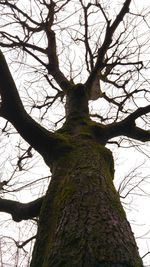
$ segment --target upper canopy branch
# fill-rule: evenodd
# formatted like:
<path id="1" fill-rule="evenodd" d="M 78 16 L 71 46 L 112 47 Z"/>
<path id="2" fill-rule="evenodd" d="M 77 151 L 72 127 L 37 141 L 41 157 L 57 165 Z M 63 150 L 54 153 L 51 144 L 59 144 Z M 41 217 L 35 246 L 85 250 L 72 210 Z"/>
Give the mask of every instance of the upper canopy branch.
<path id="1" fill-rule="evenodd" d="M 129 12 L 129 6 L 131 2 L 131 0 L 126 0 L 123 6 L 113 23 L 111 25 L 111 21 L 108 21 L 105 35 L 103 43 L 101 47 L 99 48 L 98 53 L 97 60 L 93 69 L 91 72 L 91 73 L 86 82 L 87 87 L 90 88 L 93 83 L 96 77 L 101 70 L 105 67 L 104 60 L 105 55 L 109 47 L 112 42 L 112 38 L 114 33 L 116 29 L 123 20 L 125 14 Z"/>
<path id="2" fill-rule="evenodd" d="M 3 199 L 0 198 L 0 212 L 5 212 L 11 214 L 14 221 L 19 222 L 22 220 L 26 220 L 31 219 L 38 216 L 40 211 L 41 206 L 43 202 L 44 197 L 42 197 L 38 199 L 28 203 L 21 203 L 16 201 Z"/>
<path id="3" fill-rule="evenodd" d="M 46 50 L 41 47 L 38 46 L 34 44 L 24 41 L 20 40 L 21 39 L 17 36 L 14 36 L 10 34 L 3 31 L 0 31 L 1 36 L 7 40 L 8 42 L 6 43 L 0 42 L 0 46 L 3 47 L 20 47 L 25 48 L 23 47 L 29 48 L 35 51 L 42 52 L 40 53 L 46 54 Z"/>
<path id="4" fill-rule="evenodd" d="M 6 24 L 3 25 L 4 31 L 1 31 L 0 34 L 2 38 L 0 45 L 2 47 L 20 48 L 39 62 L 43 66 L 47 69 L 48 73 L 53 76 L 53 77 L 62 90 L 64 91 L 70 88 L 71 84 L 62 72 L 59 67 L 59 62 L 57 53 L 57 49 L 55 33 L 52 29 L 54 23 L 54 19 L 55 13 L 59 11 L 54 9 L 56 5 L 54 1 L 50 1 L 50 4 L 46 4 L 46 2 L 43 2 L 44 6 L 46 7 L 47 11 L 40 14 L 40 22 L 37 16 L 37 20 L 33 19 L 32 13 L 32 9 L 25 12 L 18 7 L 18 5 L 14 4 L 9 1 L 3 0 L 5 1 L 0 1 L 0 5 L 7 7 L 11 10 L 12 22 L 10 19 L 10 25 L 15 24 L 19 25 L 21 30 L 16 33 L 18 34 L 13 36 L 6 31 L 8 25 Z M 37 39 L 34 34 L 40 32 L 43 39 L 43 33 L 46 34 L 47 47 L 43 47 L 44 42 L 42 45 L 34 45 L 37 43 Z M 47 57 L 48 62 L 41 60 L 39 56 L 39 52 L 43 54 Z M 8 30 L 9 32 L 9 27 Z"/>
<path id="5" fill-rule="evenodd" d="M 47 44 L 47 50 L 48 62 L 49 60 L 47 67 L 48 73 L 52 75 L 55 80 L 64 91 L 65 91 L 71 87 L 71 84 L 61 71 L 60 72 L 59 66 L 59 62 L 57 52 L 56 38 L 55 33 L 52 29 L 53 23 L 54 23 L 55 5 L 57 5 L 52 0 L 48 7 L 49 9 L 49 11 L 47 15 L 45 26 L 45 31 L 47 38 L 48 43 Z"/>
<path id="6" fill-rule="evenodd" d="M 47 67 L 48 73 L 52 75 L 55 80 L 62 90 L 67 91 L 72 85 L 70 81 L 66 78 L 59 68 L 59 62 L 56 50 L 56 41 L 55 32 L 52 30 L 47 28 L 46 31 L 48 43 L 47 50 L 48 60 L 49 62 L 46 67 Z"/>
<path id="7" fill-rule="evenodd" d="M 15 4 L 14 5 L 11 1 L 5 0 L 3 0 L 1 1 L 0 2 L 1 5 L 9 7 L 13 12 L 15 16 L 15 17 L 17 20 L 20 16 L 21 18 L 21 14 L 26 20 L 28 20 L 35 25 L 38 26 L 41 24 L 37 22 L 38 21 L 33 20 L 32 16 L 29 15 L 18 7 L 15 2 Z M 16 16 L 16 11 L 18 14 L 18 16 Z"/>
<path id="8" fill-rule="evenodd" d="M 92 4 L 91 5 L 89 2 L 87 6 L 84 5 L 82 0 L 80 0 L 81 5 L 83 9 L 84 19 L 84 37 L 85 53 L 85 59 L 88 72 L 93 69 L 94 64 L 93 59 L 93 55 L 92 50 L 90 46 L 89 39 L 89 15 L 88 10 Z"/>

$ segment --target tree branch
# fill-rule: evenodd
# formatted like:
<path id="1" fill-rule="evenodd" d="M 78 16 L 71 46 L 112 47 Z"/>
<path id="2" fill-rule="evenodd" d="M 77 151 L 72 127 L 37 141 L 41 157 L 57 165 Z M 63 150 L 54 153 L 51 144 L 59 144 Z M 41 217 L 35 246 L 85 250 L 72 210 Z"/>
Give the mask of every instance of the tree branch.
<path id="1" fill-rule="evenodd" d="M 148 106 L 138 108 L 138 109 L 131 114 L 126 118 L 123 120 L 126 121 L 128 123 L 134 123 L 137 118 L 141 117 L 141 116 L 146 114 L 150 112 L 150 105 L 146 105 Z"/>
<path id="2" fill-rule="evenodd" d="M 126 134 L 126 136 L 133 139 L 138 140 L 142 142 L 145 142 L 150 141 L 150 130 L 144 130 L 141 128 L 135 126 L 135 127 L 132 128 L 130 132 Z"/>
<path id="3" fill-rule="evenodd" d="M 59 67 L 59 62 L 57 52 L 56 38 L 55 33 L 52 29 L 53 24 L 54 20 L 55 9 L 55 5 L 54 1 L 50 1 L 52 2 L 49 5 L 49 11 L 46 20 L 45 28 L 45 32 L 47 37 L 48 42 L 47 49 L 48 60 L 49 62 L 47 66 L 48 73 L 52 75 L 55 80 L 64 92 L 65 92 L 71 88 L 72 86 L 71 82 L 68 80 L 60 70 Z"/>
<path id="4" fill-rule="evenodd" d="M 44 197 L 42 197 L 40 198 L 28 203 L 21 203 L 16 201 L 3 199 L 0 198 L 0 212 L 10 213 L 14 221 L 19 222 L 23 220 L 26 220 L 31 219 L 38 216 L 40 211 L 40 209 L 42 205 Z"/>
<path id="5" fill-rule="evenodd" d="M 5 0 L 4 1 L 0 1 L 0 4 L 8 7 L 12 10 L 14 14 L 16 15 L 14 12 L 15 11 L 17 11 L 21 18 L 21 16 L 25 17 L 23 18 L 29 20 L 30 22 L 37 26 L 40 26 L 40 23 L 34 20 L 33 20 L 32 16 L 30 16 L 19 8 L 16 4 L 17 3 L 13 4 L 9 2 L 11 1 Z"/>
<path id="6" fill-rule="evenodd" d="M 112 42 L 112 38 L 114 33 L 116 29 L 122 21 L 125 15 L 125 14 L 129 12 L 129 6 L 131 2 L 131 0 L 126 0 L 122 8 L 114 21 L 111 26 L 111 21 L 108 21 L 104 40 L 102 45 L 99 49 L 96 63 L 87 80 L 86 83 L 87 88 L 91 88 L 92 85 L 96 77 L 101 70 L 105 67 L 104 58 L 107 51 L 109 47 Z"/>
<path id="7" fill-rule="evenodd" d="M 42 53 L 45 54 L 46 54 L 46 49 L 40 47 L 34 44 L 30 43 L 29 42 L 20 40 L 21 39 L 17 36 L 14 36 L 10 34 L 3 31 L 0 31 L 1 36 L 6 39 L 9 43 L 6 43 L 0 42 L 0 47 L 5 47 L 9 48 L 8 47 L 12 48 L 16 47 L 29 48 L 33 50 L 33 51 L 37 51 Z"/>
<path id="8" fill-rule="evenodd" d="M 64 142 L 58 135 L 48 131 L 29 116 L 25 110 L 19 95 L 15 84 L 10 72 L 6 61 L 1 51 L 0 53 L 0 87 L 1 101 L 2 99 L 0 110 L 0 116 L 1 116 L 11 122 L 21 136 L 36 150 L 40 153 L 48 164 L 50 164 L 55 150 L 57 150 L 57 144 L 59 147 L 60 143 Z"/>
<path id="9" fill-rule="evenodd" d="M 29 54 L 44 66 L 47 70 L 50 75 L 52 75 L 55 80 L 62 90 L 65 92 L 73 85 L 65 76 L 62 72 L 59 67 L 58 56 L 56 50 L 57 50 L 55 32 L 50 28 L 53 26 L 54 18 L 55 13 L 59 11 L 55 9 L 56 3 L 52 0 L 50 2 L 50 4 L 43 2 L 47 9 L 47 14 L 45 19 L 43 20 L 41 15 L 42 22 L 39 22 L 34 20 L 31 15 L 29 15 L 23 11 L 15 4 L 10 3 L 6 0 L 3 1 L 0 1 L 0 4 L 7 7 L 11 9 L 11 12 L 14 19 L 15 23 L 19 24 L 22 28 L 25 37 L 23 40 L 22 34 L 20 39 L 18 36 L 13 37 L 9 34 L 5 32 L 1 32 L 2 37 L 5 38 L 8 43 L 2 41 L 1 44 L 2 47 L 14 47 L 12 48 L 18 47 L 25 51 Z M 47 37 L 47 48 L 45 49 L 39 47 L 29 42 L 29 41 L 35 32 L 44 32 Z M 43 61 L 39 59 L 39 55 L 37 55 L 31 51 L 31 49 L 42 53 L 47 55 L 48 60 L 48 64 L 44 63 Z M 67 4 L 68 0 L 66 3 Z"/>
<path id="10" fill-rule="evenodd" d="M 121 135 L 126 136 L 133 139 L 138 140 L 143 142 L 150 141 L 150 130 L 144 130 L 141 128 L 136 126 L 135 120 L 144 115 L 150 112 L 150 105 L 147 106 L 138 108 L 138 109 L 128 116 L 123 120 L 119 122 L 110 124 L 106 126 L 105 131 L 105 135 L 107 136 L 107 140 Z"/>

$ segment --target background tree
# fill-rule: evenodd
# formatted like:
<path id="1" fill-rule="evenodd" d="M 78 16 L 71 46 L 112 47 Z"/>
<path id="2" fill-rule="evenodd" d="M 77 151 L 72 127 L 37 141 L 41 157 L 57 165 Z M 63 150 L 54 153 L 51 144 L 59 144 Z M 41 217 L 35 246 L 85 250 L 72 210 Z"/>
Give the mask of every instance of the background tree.
<path id="1" fill-rule="evenodd" d="M 0 114 L 2 118 L 2 134 L 13 140 L 18 149 L 16 159 L 14 150 L 9 161 L 12 173 L 9 177 L 1 180 L 2 193 L 21 190 L 27 185 L 36 184 L 27 177 L 26 185 L 20 186 L 27 170 L 31 176 L 37 157 L 37 151 L 51 171 L 52 175 L 46 194 L 44 189 L 38 191 L 39 198 L 25 204 L 11 199 L 0 198 L 0 210 L 11 214 L 14 221 L 18 222 L 39 217 L 36 241 L 30 266 L 112 266 L 124 267 L 129 266 L 143 266 L 133 235 L 120 201 L 119 196 L 113 185 L 114 169 L 112 154 L 105 146 L 109 144 L 138 146 L 150 140 L 149 121 L 148 113 L 150 112 L 149 97 L 149 83 L 146 70 L 150 67 L 145 53 L 149 47 L 149 39 L 146 34 L 149 29 L 148 20 L 148 11 L 137 14 L 131 0 L 114 2 L 86 1 L 47 1 L 43 0 L 33 1 L 13 1 L 2 0 L 0 4 L 2 17 L 1 19 L 0 44 L 5 54 L 9 55 L 8 62 L 14 74 L 13 79 L 2 52 L 0 56 L 0 85 L 1 103 Z M 61 115 L 55 119 L 51 116 L 59 103 L 59 111 Z M 15 130 L 27 143 L 16 137 L 11 137 Z M 96 113 L 93 109 L 91 100 L 95 100 Z M 144 22 L 144 28 L 140 28 L 141 23 Z M 16 245 L 23 247 L 24 243 Z M 43 181 L 44 177 L 38 178 Z M 17 70 L 18 62 L 20 68 Z"/>

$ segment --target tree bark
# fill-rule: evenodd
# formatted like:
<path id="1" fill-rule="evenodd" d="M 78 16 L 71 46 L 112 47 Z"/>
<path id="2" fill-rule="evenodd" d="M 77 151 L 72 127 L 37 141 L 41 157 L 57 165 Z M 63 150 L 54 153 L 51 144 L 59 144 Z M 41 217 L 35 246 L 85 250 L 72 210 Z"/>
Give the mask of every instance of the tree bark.
<path id="1" fill-rule="evenodd" d="M 143 266 L 138 251 L 131 228 L 128 222 L 124 211 L 121 205 L 119 197 L 113 185 L 113 179 L 114 171 L 112 154 L 109 150 L 95 141 L 78 136 L 70 139 L 72 150 L 61 155 L 53 164 L 52 173 L 52 179 L 42 206 L 39 223 L 37 239 L 33 253 L 31 267 L 124 267 L 138 267 Z"/>

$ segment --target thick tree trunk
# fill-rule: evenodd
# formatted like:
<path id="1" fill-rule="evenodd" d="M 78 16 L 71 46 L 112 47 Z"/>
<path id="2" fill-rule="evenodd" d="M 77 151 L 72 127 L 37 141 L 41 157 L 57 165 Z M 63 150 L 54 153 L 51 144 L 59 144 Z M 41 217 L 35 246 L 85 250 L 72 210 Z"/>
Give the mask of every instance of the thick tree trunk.
<path id="1" fill-rule="evenodd" d="M 138 267 L 143 266 L 139 256 L 137 247 L 129 224 L 124 211 L 120 203 L 119 197 L 113 185 L 113 176 L 114 172 L 112 155 L 110 151 L 103 146 L 92 140 L 84 140 L 80 137 L 72 138 L 71 143 L 72 147 L 71 151 L 61 155 L 53 164 L 52 169 L 53 176 L 44 202 L 42 208 L 40 216 L 37 240 L 34 249 L 31 267 Z"/>

